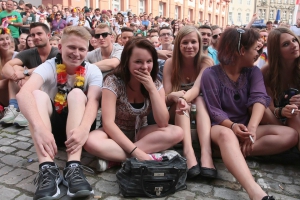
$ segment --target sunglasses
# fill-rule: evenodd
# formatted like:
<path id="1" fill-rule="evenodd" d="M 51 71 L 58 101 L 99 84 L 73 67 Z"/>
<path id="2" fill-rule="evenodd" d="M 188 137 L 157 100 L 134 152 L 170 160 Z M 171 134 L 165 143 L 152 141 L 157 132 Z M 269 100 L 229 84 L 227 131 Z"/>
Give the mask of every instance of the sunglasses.
<path id="1" fill-rule="evenodd" d="M 240 51 L 241 41 L 241 37 L 244 32 L 245 34 L 245 30 L 241 29 L 236 29 L 239 34 L 238 48 L 238 53 L 241 54 Z"/>
<path id="2" fill-rule="evenodd" d="M 100 37 L 101 35 L 104 40 L 108 35 L 112 35 L 112 33 L 105 32 L 100 34 L 95 34 L 94 38 L 99 39 Z"/>
<path id="3" fill-rule="evenodd" d="M 220 37 L 221 35 L 221 33 L 217 34 L 212 36 L 213 39 L 217 39 L 219 35 Z"/>
<path id="4" fill-rule="evenodd" d="M 61 14 L 56 14 L 56 16 L 61 16 Z"/>

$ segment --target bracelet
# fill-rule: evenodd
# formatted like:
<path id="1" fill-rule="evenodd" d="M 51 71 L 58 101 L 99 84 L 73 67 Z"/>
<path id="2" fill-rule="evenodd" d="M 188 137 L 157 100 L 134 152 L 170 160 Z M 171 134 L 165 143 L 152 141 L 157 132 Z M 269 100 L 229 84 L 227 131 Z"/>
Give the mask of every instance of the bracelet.
<path id="1" fill-rule="evenodd" d="M 232 131 L 233 129 L 233 128 L 236 123 L 234 122 L 233 122 L 230 128 Z"/>
<path id="2" fill-rule="evenodd" d="M 134 148 L 129 154 L 130 155 L 137 149 L 136 145 Z"/>
<path id="3" fill-rule="evenodd" d="M 278 119 L 280 119 L 280 117 L 276 114 L 276 110 L 281 109 L 278 107 L 276 107 L 273 112 L 274 116 Z"/>
<path id="4" fill-rule="evenodd" d="M 179 97 L 179 98 L 183 99 L 187 102 L 186 98 L 183 96 Z"/>

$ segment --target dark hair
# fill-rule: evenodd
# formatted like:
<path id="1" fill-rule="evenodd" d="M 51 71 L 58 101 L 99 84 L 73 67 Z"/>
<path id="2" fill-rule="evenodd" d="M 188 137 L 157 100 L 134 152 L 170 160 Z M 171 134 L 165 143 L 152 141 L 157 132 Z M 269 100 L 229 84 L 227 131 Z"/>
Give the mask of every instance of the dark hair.
<path id="1" fill-rule="evenodd" d="M 207 29 L 211 30 L 212 33 L 212 29 L 211 26 L 205 25 L 201 25 L 201 27 L 200 25 L 198 29 Z"/>
<path id="2" fill-rule="evenodd" d="M 32 9 L 32 4 L 28 3 L 24 5 L 30 9 Z"/>
<path id="3" fill-rule="evenodd" d="M 132 32 L 133 34 L 133 29 L 132 29 L 128 27 L 122 27 L 121 30 L 122 34 L 124 32 Z"/>
<path id="4" fill-rule="evenodd" d="M 260 36 L 259 34 L 256 30 L 250 29 L 243 29 L 245 32 L 241 34 L 241 40 L 240 38 L 240 34 L 237 30 L 236 28 L 227 28 L 222 34 L 222 35 L 219 42 L 218 55 L 218 59 L 222 65 L 227 65 L 235 61 L 239 54 L 238 53 L 238 48 L 239 38 L 240 40 L 240 48 L 243 47 L 247 50 L 255 43 L 257 42 Z"/>
<path id="5" fill-rule="evenodd" d="M 28 38 L 33 36 L 29 35 L 31 34 L 27 35 L 26 40 L 26 45 L 25 49 L 30 49 L 29 45 L 28 44 Z"/>
<path id="6" fill-rule="evenodd" d="M 30 30 L 33 28 L 39 27 L 43 27 L 42 28 L 46 33 L 50 33 L 50 29 L 49 28 L 46 24 L 39 22 L 34 22 L 30 24 Z"/>
<path id="7" fill-rule="evenodd" d="M 156 50 L 151 42 L 145 38 L 141 37 L 134 37 L 130 39 L 129 40 L 124 47 L 124 48 L 121 55 L 120 63 L 118 66 L 112 73 L 113 74 L 117 77 L 124 81 L 126 86 L 129 83 L 131 75 L 129 69 L 129 61 L 132 55 L 133 49 L 136 48 L 141 48 L 146 50 L 152 55 L 153 67 L 151 72 L 150 73 L 151 77 L 154 82 L 157 80 L 158 68 L 158 61 L 157 63 L 158 58 Z M 145 96 L 143 97 L 149 98 L 149 94 L 148 92 L 142 84 L 141 89 L 141 93 Z"/>
<path id="8" fill-rule="evenodd" d="M 173 33 L 172 29 L 168 26 L 163 26 L 165 27 L 161 27 L 159 30 L 159 36 L 161 31 L 162 30 L 166 30 L 164 29 L 169 30 L 170 30 L 172 35 Z"/>
<path id="9" fill-rule="evenodd" d="M 211 27 L 212 31 L 215 30 L 219 28 L 221 29 L 218 25 L 214 25 L 212 26 Z"/>

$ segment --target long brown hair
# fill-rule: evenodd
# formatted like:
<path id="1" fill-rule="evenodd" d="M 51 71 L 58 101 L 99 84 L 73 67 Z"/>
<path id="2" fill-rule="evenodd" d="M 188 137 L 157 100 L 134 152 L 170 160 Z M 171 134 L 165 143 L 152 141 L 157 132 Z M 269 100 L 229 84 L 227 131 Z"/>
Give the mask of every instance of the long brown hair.
<path id="1" fill-rule="evenodd" d="M 198 30 L 193 26 L 183 26 L 179 31 L 177 35 L 175 40 L 172 58 L 172 71 L 171 76 L 172 92 L 181 90 L 180 89 L 181 81 L 181 70 L 183 67 L 183 58 L 182 54 L 180 50 L 180 44 L 183 37 L 193 32 L 195 32 L 197 35 L 198 40 L 199 44 L 199 51 L 196 55 L 194 59 L 194 67 L 197 74 L 199 74 L 201 69 L 200 63 L 204 61 L 207 57 L 203 54 L 202 45 L 202 41 L 201 36 Z"/>
<path id="2" fill-rule="evenodd" d="M 145 49 L 151 54 L 153 63 L 153 67 L 151 72 L 150 73 L 151 77 L 154 82 L 157 80 L 158 68 L 158 58 L 156 49 L 154 47 L 150 41 L 145 38 L 141 37 L 133 37 L 125 45 L 121 55 L 120 63 L 115 70 L 111 73 L 113 74 L 117 77 L 124 81 L 126 86 L 129 82 L 131 77 L 131 74 L 129 70 L 129 61 L 132 54 L 134 48 L 138 48 Z M 148 92 L 142 84 L 141 89 L 141 93 L 142 93 L 144 97 L 149 98 L 149 94 Z"/>
<path id="3" fill-rule="evenodd" d="M 299 39 L 291 30 L 284 27 L 280 27 L 273 30 L 269 33 L 267 42 L 268 56 L 268 62 L 269 68 L 267 72 L 266 71 L 266 76 L 265 80 L 266 84 L 271 90 L 275 102 L 279 103 L 280 99 L 279 99 L 284 92 L 285 89 L 283 83 L 282 72 L 284 69 L 284 61 L 282 60 L 281 53 L 281 49 L 280 38 L 282 34 L 286 33 L 291 35 L 294 36 L 300 46 L 300 42 Z M 300 61 L 299 57 L 295 59 L 295 67 L 293 73 L 293 77 L 290 77 L 290 83 L 299 90 L 300 84 Z"/>

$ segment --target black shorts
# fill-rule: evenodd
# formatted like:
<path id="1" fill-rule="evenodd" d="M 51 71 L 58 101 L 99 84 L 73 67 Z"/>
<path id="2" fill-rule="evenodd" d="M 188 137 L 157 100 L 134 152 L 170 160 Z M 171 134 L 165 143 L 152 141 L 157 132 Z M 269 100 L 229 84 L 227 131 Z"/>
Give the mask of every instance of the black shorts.
<path id="1" fill-rule="evenodd" d="M 60 114 L 56 112 L 54 104 L 52 100 L 51 99 L 52 107 L 52 115 L 50 116 L 50 120 L 52 129 L 52 133 L 53 133 L 56 144 L 59 147 L 65 147 L 66 135 L 66 128 L 68 113 L 68 109 L 67 107 L 63 109 L 63 110 Z M 96 118 L 92 125 L 90 131 L 95 130 L 96 126 Z"/>

